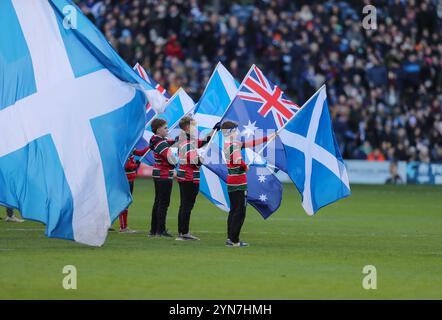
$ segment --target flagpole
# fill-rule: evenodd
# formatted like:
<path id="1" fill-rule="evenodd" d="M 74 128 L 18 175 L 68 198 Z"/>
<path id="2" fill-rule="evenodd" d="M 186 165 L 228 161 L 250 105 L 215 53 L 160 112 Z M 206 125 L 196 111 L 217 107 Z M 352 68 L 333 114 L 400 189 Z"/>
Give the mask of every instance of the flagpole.
<path id="1" fill-rule="evenodd" d="M 267 148 L 269 144 L 273 141 L 284 128 L 292 121 L 307 104 L 315 97 L 317 93 L 323 89 L 326 85 L 325 83 L 308 99 L 289 121 L 288 121 L 279 129 L 277 131 L 272 138 L 267 141 L 267 142 L 259 152 L 256 153 L 259 155 L 261 155 L 265 148 Z"/>

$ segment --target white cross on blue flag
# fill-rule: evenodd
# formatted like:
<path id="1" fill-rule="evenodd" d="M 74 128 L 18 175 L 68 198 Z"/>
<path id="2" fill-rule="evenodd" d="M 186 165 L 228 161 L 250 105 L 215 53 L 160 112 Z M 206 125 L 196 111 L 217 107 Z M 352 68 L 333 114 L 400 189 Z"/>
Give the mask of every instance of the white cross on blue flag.
<path id="1" fill-rule="evenodd" d="M 302 205 L 308 215 L 313 215 L 322 207 L 350 195 L 350 187 L 346 169 L 333 132 L 326 95 L 326 89 L 324 85 L 298 112 L 279 134 L 287 156 L 287 172 L 302 196 Z"/>
<path id="2" fill-rule="evenodd" d="M 110 224 L 132 201 L 123 167 L 128 155 L 142 134 L 145 124 L 146 86 L 142 89 L 140 85 L 142 80 L 115 52 L 101 33 L 70 0 L 1 0 L 0 5 L 0 89 L 0 127 L 2 131 L 0 138 L 0 204 L 19 209 L 24 218 L 45 223 L 47 236 L 68 239 L 89 245 L 100 246 L 104 243 Z M 64 23 L 66 8 L 75 10 L 75 25 L 72 29 Z"/>

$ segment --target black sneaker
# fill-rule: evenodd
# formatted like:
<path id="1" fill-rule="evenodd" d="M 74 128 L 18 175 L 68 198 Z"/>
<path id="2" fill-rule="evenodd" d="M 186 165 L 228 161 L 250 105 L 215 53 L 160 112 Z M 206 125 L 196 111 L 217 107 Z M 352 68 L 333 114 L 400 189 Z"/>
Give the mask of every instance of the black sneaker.
<path id="1" fill-rule="evenodd" d="M 148 238 L 156 237 L 158 235 L 156 233 L 150 232 L 149 232 L 147 236 L 148 236 Z"/>
<path id="2" fill-rule="evenodd" d="M 158 235 L 164 237 L 173 237 L 173 235 L 171 234 L 166 230 L 162 232 L 157 234 Z"/>

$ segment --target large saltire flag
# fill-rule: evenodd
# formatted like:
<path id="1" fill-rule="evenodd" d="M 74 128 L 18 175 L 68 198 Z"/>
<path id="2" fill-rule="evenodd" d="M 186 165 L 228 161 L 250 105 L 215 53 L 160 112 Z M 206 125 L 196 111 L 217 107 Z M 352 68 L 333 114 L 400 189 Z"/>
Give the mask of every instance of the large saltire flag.
<path id="1" fill-rule="evenodd" d="M 238 92 L 224 116 L 222 120 L 230 120 L 239 123 L 239 129 L 244 136 L 248 138 L 253 137 L 255 133 L 263 131 L 266 133 L 276 132 L 286 124 L 296 113 L 299 108 L 298 104 L 292 103 L 282 90 L 270 80 L 266 78 L 260 69 L 256 65 L 252 65 L 240 86 Z M 287 163 L 284 153 L 283 146 L 278 136 L 266 149 L 266 159 L 279 170 L 286 171 Z"/>
<path id="2" fill-rule="evenodd" d="M 239 84 L 220 62 L 215 69 L 198 104 L 194 117 L 198 122 L 198 127 L 203 134 L 211 129 L 223 116 L 228 110 L 230 104 L 238 91 Z M 214 136 L 211 143 L 203 153 L 206 160 L 201 168 L 200 175 L 200 191 L 213 203 L 224 211 L 230 211 L 230 204 L 227 191 L 227 171 L 222 149 L 223 143 L 222 133 L 218 132 Z M 243 151 L 243 156 L 247 163 L 251 164 L 247 176 L 249 182 L 247 200 L 264 218 L 268 218 L 271 214 L 279 208 L 282 196 L 282 186 L 279 181 L 265 165 L 259 166 L 248 161 L 255 153 L 250 149 Z"/>
<path id="3" fill-rule="evenodd" d="M 100 246 L 104 243 L 110 224 L 132 200 L 123 167 L 129 153 L 142 134 L 145 123 L 144 111 L 147 100 L 141 84 L 141 78 L 121 59 L 98 29 L 91 23 L 70 0 L 1 0 L 0 5 L 0 89 L 0 127 L 2 131 L 0 138 L 0 204 L 18 209 L 24 218 L 46 224 L 46 236 L 68 239 L 89 245 Z M 66 24 L 64 13 L 69 11 L 73 20 Z"/>
<path id="4" fill-rule="evenodd" d="M 279 135 L 284 145 L 285 153 L 290 160 L 287 167 L 287 172 L 302 196 L 302 205 L 308 215 L 313 215 L 322 207 L 334 202 L 351 194 L 347 171 L 333 132 L 328 106 L 325 85 L 306 102 L 297 114 L 281 131 Z"/>

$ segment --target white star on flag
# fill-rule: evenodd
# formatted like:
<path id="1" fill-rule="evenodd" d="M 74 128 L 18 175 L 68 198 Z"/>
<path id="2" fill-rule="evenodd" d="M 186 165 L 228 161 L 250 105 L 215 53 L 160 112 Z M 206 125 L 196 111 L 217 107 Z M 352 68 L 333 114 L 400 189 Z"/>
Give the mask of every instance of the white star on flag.
<path id="1" fill-rule="evenodd" d="M 258 182 L 264 183 L 266 180 L 266 176 L 264 175 L 259 175 L 258 180 L 260 181 Z"/>
<path id="2" fill-rule="evenodd" d="M 262 202 L 268 201 L 267 200 L 267 196 L 265 194 L 261 194 L 259 198 Z"/>
<path id="3" fill-rule="evenodd" d="M 245 130 L 241 133 L 244 135 L 248 138 L 253 135 L 254 135 L 255 130 L 256 130 L 259 128 L 255 126 L 256 122 L 251 123 L 251 121 L 249 120 L 247 125 L 245 125 L 243 126 Z"/>

